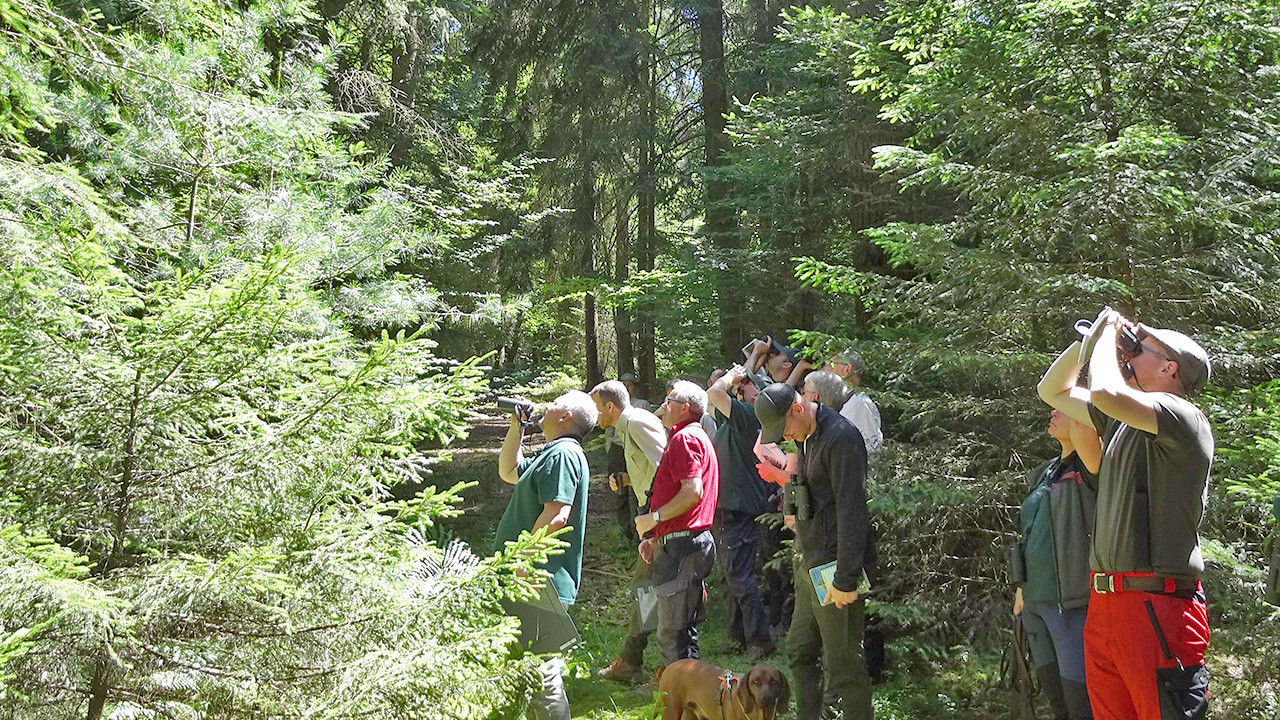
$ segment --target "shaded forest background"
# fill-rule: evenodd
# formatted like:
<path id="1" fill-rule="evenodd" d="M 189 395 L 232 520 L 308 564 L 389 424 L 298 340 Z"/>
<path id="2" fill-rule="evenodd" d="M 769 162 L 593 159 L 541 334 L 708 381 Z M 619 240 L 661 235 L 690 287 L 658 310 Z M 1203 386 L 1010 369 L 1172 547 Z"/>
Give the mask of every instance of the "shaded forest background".
<path id="1" fill-rule="evenodd" d="M 993 643 L 1008 606 L 999 549 L 1010 536 L 1026 470 L 1052 451 L 1032 387 L 1079 319 L 1110 303 L 1139 320 L 1192 333 L 1214 357 L 1214 378 L 1201 403 L 1213 420 L 1218 448 L 1206 527 L 1216 716 L 1276 717 L 1280 634 L 1260 592 L 1271 500 L 1280 488 L 1280 13 L 1265 0 L 880 0 L 795 7 L 778 1 L 326 0 L 0 0 L 0 459 L 7 479 L 0 493 L 0 717 L 484 717 L 521 696 L 534 675 L 504 650 L 513 630 L 496 601 L 555 541 L 535 536 L 495 557 L 474 558 L 438 529 L 468 489 L 437 487 L 427 453 L 466 432 L 470 410 L 499 391 L 581 386 L 634 371 L 653 396 L 671 376 L 704 377 L 760 332 L 787 337 L 816 355 L 853 343 L 862 351 L 889 442 L 873 468 L 873 508 L 880 525 L 884 582 L 878 611 L 931 660 Z"/>

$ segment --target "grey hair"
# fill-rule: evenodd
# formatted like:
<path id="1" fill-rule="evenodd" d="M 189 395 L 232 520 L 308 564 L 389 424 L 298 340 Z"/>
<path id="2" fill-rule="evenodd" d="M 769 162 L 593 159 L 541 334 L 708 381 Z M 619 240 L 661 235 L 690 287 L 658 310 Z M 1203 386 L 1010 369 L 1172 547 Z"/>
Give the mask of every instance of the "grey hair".
<path id="1" fill-rule="evenodd" d="M 835 356 L 841 362 L 851 365 L 850 373 L 861 376 L 865 373 L 867 366 L 863 358 L 857 351 L 851 347 L 842 351 Z"/>
<path id="2" fill-rule="evenodd" d="M 823 370 L 810 373 L 805 378 L 804 384 L 817 393 L 819 401 L 823 404 L 838 410 L 842 407 L 848 396 L 849 392 L 843 380 L 833 372 Z"/>
<path id="3" fill-rule="evenodd" d="M 588 394 L 578 390 L 571 390 L 559 396 L 556 400 L 563 408 L 571 412 L 572 420 L 572 430 L 575 435 L 584 436 L 596 426 L 598 418 L 598 410 L 593 399 Z"/>
<path id="4" fill-rule="evenodd" d="M 592 396 L 598 396 L 602 403 L 612 403 L 621 410 L 626 410 L 630 405 L 630 394 L 624 383 L 618 380 L 607 380 L 598 384 L 588 393 Z"/>
<path id="5" fill-rule="evenodd" d="M 690 417 L 698 420 L 706 410 L 707 404 L 707 395 L 705 390 L 697 384 L 686 380 L 677 380 L 672 383 L 668 396 L 675 401 L 688 404 Z"/>

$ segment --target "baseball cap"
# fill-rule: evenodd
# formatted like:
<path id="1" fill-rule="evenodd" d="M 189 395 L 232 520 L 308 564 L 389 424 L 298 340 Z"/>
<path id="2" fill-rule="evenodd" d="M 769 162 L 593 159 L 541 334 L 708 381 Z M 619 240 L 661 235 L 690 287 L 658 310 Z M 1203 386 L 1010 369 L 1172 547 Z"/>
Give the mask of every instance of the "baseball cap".
<path id="1" fill-rule="evenodd" d="M 761 443 L 775 443 L 782 439 L 785 426 L 785 417 L 796 396 L 795 390 L 787 384 L 775 382 L 764 388 L 757 397 L 754 403 L 754 408 L 762 430 Z"/>
<path id="2" fill-rule="evenodd" d="M 793 347 L 781 344 L 774 340 L 773 345 L 774 351 L 785 356 L 788 361 L 794 366 L 798 362 L 799 353 L 797 349 Z"/>
<path id="3" fill-rule="evenodd" d="M 636 375 L 630 372 L 621 374 L 619 381 L 624 382 L 638 382 Z"/>
<path id="4" fill-rule="evenodd" d="M 1187 396 L 1192 396 L 1200 392 L 1206 384 L 1211 374 L 1211 364 L 1206 351 L 1199 344 L 1183 333 L 1174 330 L 1159 328 L 1153 328 L 1144 324 L 1139 324 L 1138 328 L 1165 346 L 1169 351 L 1170 359 L 1178 363 L 1177 375 Z"/>

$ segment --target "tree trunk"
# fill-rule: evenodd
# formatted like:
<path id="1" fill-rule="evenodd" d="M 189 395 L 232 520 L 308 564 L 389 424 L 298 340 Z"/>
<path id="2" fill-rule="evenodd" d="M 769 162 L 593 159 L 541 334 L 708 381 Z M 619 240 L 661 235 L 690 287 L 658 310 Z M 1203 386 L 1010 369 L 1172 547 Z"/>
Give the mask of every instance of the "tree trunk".
<path id="1" fill-rule="evenodd" d="M 394 47 L 391 51 L 391 84 L 393 92 L 391 102 L 404 108 L 405 117 L 397 117 L 401 114 L 393 111 L 387 115 L 392 137 L 391 158 L 399 166 L 408 165 L 412 159 L 415 141 L 408 116 L 414 115 L 414 68 L 416 64 L 420 42 L 414 24 L 417 18 L 411 17 L 409 27 L 402 35 L 403 47 Z"/>
<path id="2" fill-rule="evenodd" d="M 638 272 L 653 271 L 657 241 L 656 230 L 654 163 L 654 140 L 656 133 L 655 121 L 657 98 L 657 82 L 654 57 L 656 50 L 652 35 L 646 39 L 643 62 L 646 85 L 637 187 L 637 237 L 635 254 Z M 652 397 L 651 392 L 656 383 L 655 332 L 652 313 L 643 299 L 635 314 L 637 364 L 641 387 L 647 399 Z M 645 4 L 650 27 L 655 26 L 652 2 Z"/>
<path id="3" fill-rule="evenodd" d="M 615 230 L 616 245 L 615 274 L 615 282 L 619 287 L 625 284 L 629 276 L 630 250 L 630 198 L 628 197 L 619 202 Z M 618 303 L 614 311 L 614 324 L 617 343 L 617 374 L 635 373 L 635 358 L 630 314 L 627 308 Z"/>
<path id="4" fill-rule="evenodd" d="M 579 124 L 580 135 L 578 139 L 582 162 L 578 187 L 578 200 L 574 216 L 574 229 L 581 246 L 579 273 L 580 277 L 594 279 L 595 273 L 594 256 L 595 252 L 597 191 L 594 142 L 594 111 L 591 103 L 597 99 L 598 93 L 588 86 L 581 97 Z M 583 315 L 585 370 L 588 386 L 592 387 L 603 379 L 599 361 L 597 329 L 596 302 L 594 291 L 588 291 L 584 296 Z"/>
<path id="5" fill-rule="evenodd" d="M 600 366 L 598 354 L 598 340 L 596 326 L 597 319 L 595 291 L 588 291 L 584 296 L 583 306 L 584 324 L 584 344 L 586 359 L 586 374 L 588 387 L 593 387 L 604 379 Z"/>
<path id="6" fill-rule="evenodd" d="M 721 358 L 728 360 L 745 341 L 747 332 L 744 319 L 746 298 L 740 271 L 741 244 L 732 210 L 728 206 L 730 187 L 727 182 L 715 176 L 715 169 L 725 166 L 725 154 L 729 146 L 725 130 L 728 101 L 724 60 L 724 17 L 723 0 L 700 0 L 697 6 L 699 14 L 702 93 L 701 101 L 704 125 L 704 161 L 707 168 L 704 231 L 718 249 L 722 268 L 718 273 L 719 306 L 721 325 Z"/>

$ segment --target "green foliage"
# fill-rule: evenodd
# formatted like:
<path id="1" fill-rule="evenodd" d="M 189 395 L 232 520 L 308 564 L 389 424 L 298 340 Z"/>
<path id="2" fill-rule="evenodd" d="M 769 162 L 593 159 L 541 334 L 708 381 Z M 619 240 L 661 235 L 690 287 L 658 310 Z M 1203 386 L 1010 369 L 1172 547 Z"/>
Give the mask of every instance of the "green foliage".
<path id="1" fill-rule="evenodd" d="M 388 503 L 392 487 L 419 484 L 430 469 L 417 444 L 450 441 L 467 427 L 467 406 L 485 386 L 477 360 L 461 363 L 438 359 L 426 334 L 442 306 L 437 292 L 421 279 L 393 271 L 399 263 L 428 261 L 442 246 L 432 227 L 418 221 L 419 198 L 384 162 L 343 135 L 360 128 L 360 118 L 332 111 L 324 89 L 338 44 L 279 46 L 318 20 L 307 6 L 195 3 L 139 9 L 126 27 L 102 22 L 108 10 L 66 16 L 35 0 L 3 5 L 6 101 L 20 105 L 2 130 L 6 149 L 0 172 L 0 464 L 7 478 L 0 530 L 0 671 L 6 708 L 27 717 L 152 716 L 483 717 L 528 689 L 528 663 L 510 658 L 514 624 L 497 606 L 513 577 L 556 547 L 553 538 L 527 537 L 511 553 L 433 573 L 444 551 L 421 538 L 436 518 L 457 513 L 462 487 L 425 489 L 415 500 Z"/>
<path id="2" fill-rule="evenodd" d="M 993 3 L 978 12 L 952 2 L 890 4 L 884 23 L 891 42 L 860 45 L 860 72 L 876 79 L 886 118 L 912 122 L 916 131 L 907 144 L 878 148 L 877 166 L 898 177 L 904 190 L 953 194 L 959 204 L 944 222 L 891 224 L 873 237 L 898 262 L 909 262 L 926 275 L 938 298 L 935 317 L 950 328 L 999 334 L 1001 326 L 1026 336 L 1044 333 L 1033 318 L 1059 315 L 1062 308 L 1117 304 L 1152 320 L 1206 327 L 1225 319 L 1246 327 L 1269 316 L 1276 197 L 1268 181 L 1278 127 L 1274 106 L 1277 87 L 1267 59 L 1276 57 L 1277 36 L 1265 29 L 1275 10 L 1269 3 L 1247 3 L 1229 8 L 1172 0 L 1135 3 Z M 1015 316 L 996 312 L 999 306 L 1019 308 Z"/>
<path id="3" fill-rule="evenodd" d="M 1261 512 L 1269 513 L 1272 502 L 1280 491 L 1280 381 L 1273 380 L 1262 385 L 1230 392 L 1211 393 L 1207 398 L 1215 409 L 1215 433 L 1221 457 L 1215 466 L 1215 474 L 1220 477 L 1228 494 L 1235 497 L 1237 505 L 1247 506 L 1253 511 L 1248 514 L 1256 519 Z"/>

